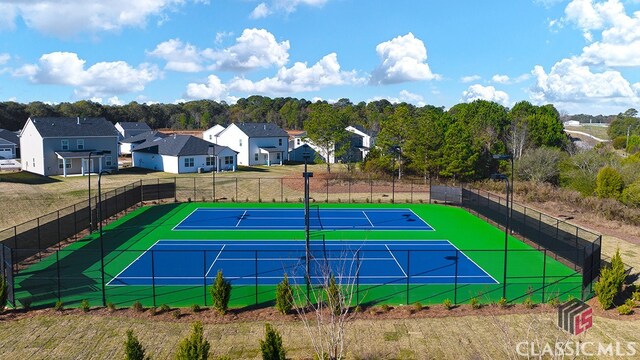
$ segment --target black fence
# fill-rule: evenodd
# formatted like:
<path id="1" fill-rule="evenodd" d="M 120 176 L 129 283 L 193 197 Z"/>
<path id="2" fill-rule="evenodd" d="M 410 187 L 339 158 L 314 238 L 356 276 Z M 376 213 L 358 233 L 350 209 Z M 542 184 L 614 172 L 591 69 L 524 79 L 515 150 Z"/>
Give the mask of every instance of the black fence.
<path id="1" fill-rule="evenodd" d="M 511 234 L 541 250 L 547 251 L 582 275 L 583 300 L 592 293 L 594 280 L 599 276 L 601 264 L 601 235 L 589 231 L 516 203 L 508 204 L 504 198 L 476 190 L 462 188 L 462 206 L 493 223 L 504 228 L 509 218 L 509 227 Z"/>

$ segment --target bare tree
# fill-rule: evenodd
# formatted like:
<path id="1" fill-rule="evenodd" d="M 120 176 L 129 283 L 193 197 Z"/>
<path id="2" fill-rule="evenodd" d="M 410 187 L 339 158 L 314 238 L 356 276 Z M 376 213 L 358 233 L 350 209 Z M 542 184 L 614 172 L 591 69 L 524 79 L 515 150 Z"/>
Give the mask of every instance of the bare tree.
<path id="1" fill-rule="evenodd" d="M 528 133 L 528 126 L 527 122 L 521 119 L 514 119 L 511 123 L 509 131 L 507 133 L 507 140 L 506 142 L 509 148 L 515 159 L 519 159 L 522 155 L 527 145 Z"/>

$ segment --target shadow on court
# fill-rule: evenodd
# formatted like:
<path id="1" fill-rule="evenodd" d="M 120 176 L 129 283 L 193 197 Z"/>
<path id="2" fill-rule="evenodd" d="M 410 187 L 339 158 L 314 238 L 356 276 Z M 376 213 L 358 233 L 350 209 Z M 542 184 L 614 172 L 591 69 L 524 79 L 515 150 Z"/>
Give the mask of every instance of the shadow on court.
<path id="1" fill-rule="evenodd" d="M 101 270 L 100 272 L 102 251 L 99 237 L 95 233 L 92 238 L 84 238 L 78 242 L 79 248 L 72 250 L 60 250 L 27 269 L 20 271 L 15 280 L 18 300 L 24 302 L 26 297 L 33 307 L 50 306 L 57 301 L 61 301 L 66 304 L 78 302 L 86 298 L 94 305 L 101 301 L 102 297 Z M 103 229 L 103 243 L 104 257 L 107 258 L 112 251 L 143 232 L 148 232 L 162 224 L 169 214 L 178 208 L 181 204 L 165 204 L 152 207 L 144 208 L 141 213 L 125 221 L 114 229 Z"/>

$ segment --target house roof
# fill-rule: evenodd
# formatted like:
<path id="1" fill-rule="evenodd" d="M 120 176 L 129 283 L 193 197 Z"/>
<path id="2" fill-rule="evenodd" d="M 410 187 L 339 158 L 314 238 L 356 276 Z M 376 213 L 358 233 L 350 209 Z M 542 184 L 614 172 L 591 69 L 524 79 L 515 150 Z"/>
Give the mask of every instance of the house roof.
<path id="1" fill-rule="evenodd" d="M 146 123 L 142 122 L 119 122 L 116 124 L 119 124 L 122 129 L 127 130 L 149 130 L 150 132 L 151 128 Z"/>
<path id="2" fill-rule="evenodd" d="M 104 118 L 78 118 L 45 117 L 41 118 L 29 118 L 42 137 L 74 137 L 81 136 L 85 137 L 108 136 L 113 136 L 117 137 L 118 133 L 114 125 Z"/>
<path id="3" fill-rule="evenodd" d="M 235 125 L 249 137 L 288 137 L 288 133 L 278 126 L 272 123 L 236 123 Z"/>
<path id="4" fill-rule="evenodd" d="M 18 135 L 14 132 L 4 129 L 0 129 L 0 143 L 5 144 L 10 144 L 19 145 L 19 140 Z"/>
<path id="5" fill-rule="evenodd" d="M 190 135 L 174 135 L 161 138 L 153 138 L 146 141 L 133 150 L 133 152 L 140 151 L 144 152 L 153 151 L 152 149 L 156 148 L 157 153 L 161 155 L 176 156 L 205 155 L 211 155 L 211 151 L 210 148 L 214 148 L 213 155 L 217 155 L 222 151 L 229 148 L 211 143 L 200 138 Z"/>
<path id="6" fill-rule="evenodd" d="M 158 131 L 149 131 L 142 133 L 124 138 L 124 139 L 120 140 L 120 143 L 140 143 L 144 142 L 148 140 L 152 140 L 155 138 L 163 138 L 168 136 L 170 136 L 165 134 Z"/>

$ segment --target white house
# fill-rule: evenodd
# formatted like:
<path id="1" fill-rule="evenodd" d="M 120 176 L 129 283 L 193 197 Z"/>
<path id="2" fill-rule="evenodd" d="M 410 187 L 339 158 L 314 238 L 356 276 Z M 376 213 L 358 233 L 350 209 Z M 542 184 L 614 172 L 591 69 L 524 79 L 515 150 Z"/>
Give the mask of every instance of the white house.
<path id="1" fill-rule="evenodd" d="M 22 161 L 22 170 L 46 176 L 55 175 L 84 174 L 105 171 L 113 172 L 117 170 L 118 133 L 113 124 L 103 118 L 29 118 L 25 124 L 19 135 Z"/>
<path id="2" fill-rule="evenodd" d="M 318 146 L 308 139 L 305 131 L 288 131 L 289 135 L 289 151 L 288 158 L 292 161 L 303 161 L 301 147 L 306 143 L 312 150 L 311 160 L 318 156 L 329 163 L 344 162 L 358 162 L 363 160 L 369 152 L 374 143 L 374 137 L 362 127 L 358 126 L 349 126 L 344 129 L 350 133 L 349 137 L 346 141 L 348 145 L 344 154 L 336 157 L 335 152 L 335 148 L 340 148 L 342 145 L 330 150 L 328 155 L 325 149 Z"/>
<path id="3" fill-rule="evenodd" d="M 217 137 L 219 133 L 223 131 L 226 128 L 221 125 L 217 124 L 216 125 L 204 131 L 202 135 L 202 138 L 207 141 L 216 144 L 218 139 Z"/>
<path id="4" fill-rule="evenodd" d="M 353 156 L 354 154 L 355 159 L 349 159 L 352 161 L 362 161 L 366 157 L 370 150 L 374 145 L 374 138 L 373 134 L 364 129 L 363 127 L 357 125 L 355 126 L 348 126 L 344 129 L 348 131 L 353 134 L 350 139 L 350 148 L 347 153 L 352 152 Z M 355 149 L 359 150 L 359 154 L 355 153 Z"/>
<path id="5" fill-rule="evenodd" d="M 20 143 L 18 135 L 14 132 L 4 129 L 0 129 L 0 159 L 14 159 L 19 157 L 19 145 Z"/>
<path id="6" fill-rule="evenodd" d="M 146 123 L 142 122 L 119 122 L 114 125 L 120 135 L 120 139 L 124 139 L 133 136 L 143 133 L 148 132 L 152 130 Z"/>
<path id="7" fill-rule="evenodd" d="M 289 135 L 288 160 L 291 161 L 300 162 L 304 162 L 305 151 L 307 154 L 309 163 L 313 163 L 318 155 L 319 148 L 314 145 L 307 137 L 306 131 L 300 130 L 286 130 Z M 307 145 L 307 148 L 305 149 L 304 145 Z"/>
<path id="8" fill-rule="evenodd" d="M 240 123 L 236 124 L 232 124 L 218 134 L 218 140 L 217 144 L 226 146 L 232 149 L 238 153 L 237 160 L 239 165 L 253 166 L 254 165 L 267 165 L 278 164 L 282 165 L 288 150 L 288 134 L 282 129 L 275 124 L 267 123 Z"/>
<path id="9" fill-rule="evenodd" d="M 132 151 L 132 166 L 178 174 L 208 171 L 236 171 L 237 153 L 228 147 L 212 144 L 195 136 L 187 135 L 171 135 L 169 136 L 151 138 L 135 147 Z"/>
<path id="10" fill-rule="evenodd" d="M 137 146 L 151 139 L 164 137 L 169 136 L 157 131 L 149 131 L 142 133 L 119 140 L 119 150 L 121 155 L 131 155 L 133 149 Z"/>

